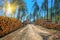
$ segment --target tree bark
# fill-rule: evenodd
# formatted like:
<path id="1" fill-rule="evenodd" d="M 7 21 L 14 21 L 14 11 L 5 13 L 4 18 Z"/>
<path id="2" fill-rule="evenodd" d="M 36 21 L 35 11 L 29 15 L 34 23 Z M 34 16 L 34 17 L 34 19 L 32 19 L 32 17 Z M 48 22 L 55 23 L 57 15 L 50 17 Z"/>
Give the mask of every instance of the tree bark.
<path id="1" fill-rule="evenodd" d="M 17 19 L 19 20 L 20 18 L 20 9 L 18 9 Z"/>
<path id="2" fill-rule="evenodd" d="M 47 1 L 47 21 L 48 19 L 48 0 Z"/>
<path id="3" fill-rule="evenodd" d="M 51 0 L 51 22 L 52 20 L 52 2 L 54 1 Z"/>

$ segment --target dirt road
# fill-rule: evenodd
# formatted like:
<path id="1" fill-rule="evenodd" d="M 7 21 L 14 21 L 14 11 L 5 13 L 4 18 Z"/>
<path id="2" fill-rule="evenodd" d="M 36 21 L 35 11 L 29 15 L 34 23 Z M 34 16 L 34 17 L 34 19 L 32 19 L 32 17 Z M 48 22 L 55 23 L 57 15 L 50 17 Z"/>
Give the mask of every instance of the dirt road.
<path id="1" fill-rule="evenodd" d="M 27 26 L 22 29 L 18 29 L 18 30 L 2 38 L 0 38 L 0 40 L 51 40 L 49 39 L 53 40 L 51 38 L 50 36 L 51 36 L 53 32 L 39 26 L 34 25 L 32 24 L 28 24 Z M 50 37 L 50 39 L 49 38 L 47 37 Z M 39 27 L 40 27 L 40 28 L 39 29 Z M 60 39 L 59 38 L 59 40 L 60 40 Z"/>

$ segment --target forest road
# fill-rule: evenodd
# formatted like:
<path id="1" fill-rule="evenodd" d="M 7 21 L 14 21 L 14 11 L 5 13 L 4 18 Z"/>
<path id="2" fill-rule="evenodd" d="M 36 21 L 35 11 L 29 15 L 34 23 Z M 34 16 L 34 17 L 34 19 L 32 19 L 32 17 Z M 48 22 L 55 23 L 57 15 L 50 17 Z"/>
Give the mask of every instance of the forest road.
<path id="1" fill-rule="evenodd" d="M 25 25 L 27 26 L 21 29 L 19 29 L 9 34 L 2 38 L 0 38 L 0 40 L 48 40 L 48 37 L 52 35 L 52 32 L 51 32 L 44 28 L 40 26 L 37 26 L 33 24 L 27 24 L 29 25 Z M 39 27 L 41 28 L 38 28 Z"/>

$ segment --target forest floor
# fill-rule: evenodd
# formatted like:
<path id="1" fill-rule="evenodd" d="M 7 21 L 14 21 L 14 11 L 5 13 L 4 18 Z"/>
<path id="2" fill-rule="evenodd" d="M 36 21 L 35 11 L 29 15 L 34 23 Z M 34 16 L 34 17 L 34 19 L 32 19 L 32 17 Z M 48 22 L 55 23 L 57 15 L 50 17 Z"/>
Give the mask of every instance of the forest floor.
<path id="1" fill-rule="evenodd" d="M 37 25 L 31 24 L 29 24 L 24 27 L 25 28 L 19 29 L 9 34 L 4 37 L 0 38 L 0 40 L 60 40 L 60 35 L 59 37 L 60 33 L 60 32 L 55 30 L 47 29 Z M 58 34 L 59 34 L 59 35 L 58 36 Z"/>

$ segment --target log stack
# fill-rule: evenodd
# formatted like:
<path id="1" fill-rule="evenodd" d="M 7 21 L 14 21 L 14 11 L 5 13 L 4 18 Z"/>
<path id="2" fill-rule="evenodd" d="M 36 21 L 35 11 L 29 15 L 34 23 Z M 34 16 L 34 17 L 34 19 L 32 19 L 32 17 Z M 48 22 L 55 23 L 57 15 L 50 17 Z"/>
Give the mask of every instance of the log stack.
<path id="1" fill-rule="evenodd" d="M 56 23 L 53 23 L 53 22 L 41 19 L 39 19 L 35 21 L 35 24 L 38 25 L 42 26 L 46 28 L 53 29 L 60 30 L 60 22 Z"/>
<path id="2" fill-rule="evenodd" d="M 0 16 L 0 37 L 5 35 L 17 29 L 22 27 L 22 25 L 21 21 L 18 20 L 14 18 L 10 18 L 2 16 Z"/>

